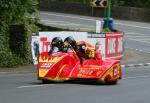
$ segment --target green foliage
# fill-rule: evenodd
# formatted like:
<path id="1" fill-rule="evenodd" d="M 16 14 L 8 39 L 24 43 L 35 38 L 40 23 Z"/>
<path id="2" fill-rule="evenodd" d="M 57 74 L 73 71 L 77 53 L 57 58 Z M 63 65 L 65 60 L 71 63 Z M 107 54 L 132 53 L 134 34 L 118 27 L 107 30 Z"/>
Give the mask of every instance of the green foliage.
<path id="1" fill-rule="evenodd" d="M 150 4 L 149 6 L 150 3 L 150 0 L 144 0 L 146 1 L 142 0 L 112 0 L 112 4 L 118 6 L 125 6 L 132 7 L 145 8 L 150 8 Z"/>
<path id="2" fill-rule="evenodd" d="M 77 3 L 83 3 L 83 0 L 57 0 L 60 1 L 64 2 Z"/>
<path id="3" fill-rule="evenodd" d="M 37 8 L 38 2 L 37 0 L 0 0 L 0 67 L 9 67 L 21 64 L 28 63 L 31 61 L 31 51 L 30 46 L 31 36 L 32 32 L 34 32 L 38 31 L 38 27 L 35 25 L 38 19 L 38 12 Z M 20 35 L 16 35 L 15 37 L 14 33 L 10 32 L 12 24 L 14 26 L 23 25 L 23 28 L 24 32 Z M 13 38 L 20 36 L 22 35 L 23 39 L 17 40 L 12 41 L 12 37 Z M 15 50 L 17 51 L 13 52 L 14 46 L 12 49 L 11 46 L 12 45 L 16 46 Z M 19 27 L 18 29 L 20 29 Z"/>
<path id="4" fill-rule="evenodd" d="M 23 60 L 25 59 L 20 58 L 13 54 L 9 51 L 1 51 L 0 54 L 0 59 L 1 57 L 0 62 L 0 67 L 16 67 L 14 66 L 24 64 L 27 63 Z"/>
<path id="5" fill-rule="evenodd" d="M 112 4 L 112 5 L 117 6 L 124 6 L 131 7 L 146 8 L 150 8 L 150 0 L 111 0 Z M 57 1 L 62 2 L 77 3 L 81 3 L 84 4 L 82 3 L 87 4 L 89 5 L 92 0 L 54 0 Z"/>
<path id="6" fill-rule="evenodd" d="M 102 33 L 110 32 L 112 31 L 108 28 L 104 29 L 101 30 Z"/>

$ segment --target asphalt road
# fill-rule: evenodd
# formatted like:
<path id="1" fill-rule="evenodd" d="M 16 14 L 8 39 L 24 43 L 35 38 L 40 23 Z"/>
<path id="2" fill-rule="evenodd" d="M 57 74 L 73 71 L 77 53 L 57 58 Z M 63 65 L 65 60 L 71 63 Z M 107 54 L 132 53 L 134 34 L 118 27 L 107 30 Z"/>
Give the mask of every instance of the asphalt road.
<path id="1" fill-rule="evenodd" d="M 105 103 L 149 103 L 150 99 L 150 88 L 149 90 L 150 82 L 150 71 L 149 66 L 145 66 L 147 67 L 127 68 L 123 68 L 123 79 L 119 81 L 117 85 L 106 85 L 98 84 L 91 82 L 90 83 L 84 82 L 71 82 L 65 83 L 41 84 L 41 81 L 36 80 L 36 74 L 32 73 L 20 74 L 0 74 L 0 103 Z"/>
<path id="2" fill-rule="evenodd" d="M 114 28 L 124 32 L 125 34 L 125 47 L 136 49 L 137 49 L 144 52 L 149 53 L 150 53 L 150 23 L 144 23 L 128 21 L 119 20 L 115 20 L 114 23 Z M 48 12 L 41 12 L 40 14 L 41 22 L 47 25 L 64 28 L 69 28 L 75 30 L 81 30 L 87 31 L 94 30 L 95 26 L 96 19 L 97 20 L 103 21 L 102 20 L 101 18 L 91 17 L 77 15 L 67 14 L 60 13 Z"/>
<path id="3" fill-rule="evenodd" d="M 119 81 L 117 85 L 106 85 L 98 84 L 94 82 L 75 82 L 59 83 L 43 84 L 36 79 L 36 73 L 10 73 L 10 74 L 0 72 L 0 103 L 92 103 L 130 103 L 150 103 L 150 88 L 149 90 L 150 84 L 150 66 L 140 66 L 142 67 L 123 68 L 123 79 Z M 150 34 L 149 36 L 150 30 L 150 24 L 127 21 L 123 21 L 115 20 L 115 28 L 116 28 L 125 32 L 126 47 L 137 49 L 145 52 L 150 53 Z M 99 18 L 90 17 L 75 15 L 66 14 L 54 13 L 41 12 L 41 22 L 46 24 L 55 26 L 60 27 L 65 27 L 65 28 L 89 30 L 94 29 L 95 25 L 95 20 L 99 20 Z"/>

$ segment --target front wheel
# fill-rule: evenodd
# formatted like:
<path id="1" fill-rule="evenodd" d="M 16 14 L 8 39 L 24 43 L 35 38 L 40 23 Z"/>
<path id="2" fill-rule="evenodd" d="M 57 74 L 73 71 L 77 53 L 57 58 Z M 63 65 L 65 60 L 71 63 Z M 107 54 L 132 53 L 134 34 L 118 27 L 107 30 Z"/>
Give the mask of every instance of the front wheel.
<path id="1" fill-rule="evenodd" d="M 112 81 L 105 81 L 105 83 L 109 85 L 113 85 L 117 84 L 118 80 L 114 80 Z"/>
<path id="2" fill-rule="evenodd" d="M 51 83 L 51 81 L 44 79 L 42 79 L 42 83 L 45 84 Z"/>

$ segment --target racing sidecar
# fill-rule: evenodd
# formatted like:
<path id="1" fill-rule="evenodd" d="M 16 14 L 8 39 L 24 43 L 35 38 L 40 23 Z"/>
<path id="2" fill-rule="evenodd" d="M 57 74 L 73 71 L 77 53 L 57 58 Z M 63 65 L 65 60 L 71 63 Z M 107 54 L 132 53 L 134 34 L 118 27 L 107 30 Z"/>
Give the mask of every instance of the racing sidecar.
<path id="1" fill-rule="evenodd" d="M 121 64 L 120 66 L 120 61 L 116 60 L 97 60 L 85 59 L 81 65 L 80 60 L 79 58 L 74 51 L 70 51 L 66 53 L 60 52 L 56 53 L 50 56 L 49 56 L 48 52 L 44 52 L 39 55 L 38 64 L 38 79 L 43 81 L 51 81 L 60 82 L 69 80 L 82 79 L 94 79 L 102 81 L 106 83 L 116 84 L 119 78 L 120 80 L 122 76 Z"/>

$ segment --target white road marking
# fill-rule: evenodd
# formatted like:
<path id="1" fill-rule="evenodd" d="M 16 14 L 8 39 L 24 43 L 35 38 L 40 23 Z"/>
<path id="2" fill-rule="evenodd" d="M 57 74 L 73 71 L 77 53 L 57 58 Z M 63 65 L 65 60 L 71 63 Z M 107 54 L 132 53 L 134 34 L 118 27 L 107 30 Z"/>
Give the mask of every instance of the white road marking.
<path id="1" fill-rule="evenodd" d="M 68 25 L 73 25 L 71 26 L 75 25 L 73 26 L 79 26 L 76 24 L 72 24 L 74 23 L 70 24 L 59 24 L 61 23 L 57 24 L 59 23 L 53 23 L 47 22 L 44 24 L 55 25 L 59 25 L 63 26 Z"/>
<path id="2" fill-rule="evenodd" d="M 0 74 L 5 74 L 9 72 L 7 72 L 0 72 Z"/>
<path id="3" fill-rule="evenodd" d="M 32 75 L 36 73 L 20 73 L 19 75 L 19 72 L 13 72 L 15 73 L 11 72 L 0 72 L 0 77 L 7 77 L 20 76 Z"/>
<path id="4" fill-rule="evenodd" d="M 129 32 L 125 32 L 125 34 L 139 34 L 141 33 Z"/>
<path id="5" fill-rule="evenodd" d="M 127 24 L 119 23 L 114 23 L 120 25 L 133 27 L 145 29 L 150 29 L 150 27 L 140 26 Z"/>
<path id="6" fill-rule="evenodd" d="M 27 88 L 40 87 L 46 86 L 57 85 L 55 84 L 46 84 L 42 85 L 31 85 L 21 86 L 17 87 L 18 89 Z"/>
<path id="7" fill-rule="evenodd" d="M 146 43 L 150 44 L 150 42 L 146 41 L 142 41 L 137 39 L 133 39 L 129 38 L 131 40 L 133 40 L 139 42 Z M 143 38 L 142 40 L 144 40 Z"/>
<path id="8" fill-rule="evenodd" d="M 130 79 L 142 78 L 146 78 L 150 77 L 150 75 L 147 75 L 143 76 L 138 76 L 130 77 L 122 78 L 123 80 Z"/>
<path id="9" fill-rule="evenodd" d="M 39 21 L 45 22 L 58 23 L 70 23 L 72 22 L 60 21 L 54 21 L 43 19 L 45 20 L 41 20 Z"/>
<path id="10" fill-rule="evenodd" d="M 41 12 L 41 14 L 52 15 L 62 17 L 66 17 L 76 19 L 86 20 L 93 21 L 97 21 L 93 19 L 92 19 L 82 18 L 84 17 L 79 17 L 75 16 L 77 17 L 74 16 L 74 17 L 67 15 L 55 14 L 54 13 L 52 14 L 45 12 Z"/>
<path id="11" fill-rule="evenodd" d="M 150 38 L 150 36 L 127 36 L 125 37 L 133 38 Z M 150 39 L 147 39 L 149 40 L 150 40 Z"/>
<path id="12" fill-rule="evenodd" d="M 68 22 L 62 21 L 53 21 L 45 20 L 41 20 L 41 22 L 44 22 L 50 24 L 56 24 L 61 25 L 59 24 L 64 25 L 76 25 L 76 26 L 80 25 L 80 24 Z"/>
<path id="13" fill-rule="evenodd" d="M 132 32 L 125 32 L 125 35 L 135 35 L 144 36 L 145 34 L 138 33 Z"/>
<path id="14" fill-rule="evenodd" d="M 136 37 L 137 40 L 142 40 L 140 41 L 146 40 L 146 41 L 150 40 L 150 37 L 149 39 L 150 36 L 147 36 L 146 38 L 142 38 L 142 37 L 137 39 Z"/>
<path id="15" fill-rule="evenodd" d="M 150 52 L 146 52 L 146 51 L 139 49 L 137 49 L 125 46 L 127 47 L 125 48 L 127 48 L 138 51 L 145 53 L 146 53 L 150 54 Z"/>
<path id="16" fill-rule="evenodd" d="M 46 84 L 42 85 L 38 84 L 40 85 L 28 85 L 16 87 L 19 89 L 28 88 L 40 87 L 49 86 L 53 86 L 57 84 Z M 149 78 L 150 76 L 150 75 L 146 75 L 144 76 L 140 76 L 128 77 L 122 78 L 123 80 L 130 79 L 144 78 Z"/>
<path id="17" fill-rule="evenodd" d="M 59 25 L 64 26 L 65 25 L 69 25 L 74 26 L 72 25 L 77 26 L 85 26 L 83 27 L 93 28 L 94 26 L 85 25 L 81 24 L 74 23 L 62 21 L 63 22 L 60 21 L 56 22 L 58 21 L 53 21 L 45 20 L 41 20 L 41 22 L 43 22 L 47 24 Z M 87 29 L 88 28 L 86 28 L 86 29 Z"/>
<path id="18" fill-rule="evenodd" d="M 68 15 L 54 14 L 55 13 L 51 14 L 46 12 L 41 12 L 41 14 L 52 15 L 56 16 L 65 17 L 76 19 L 86 20 L 90 21 L 94 21 L 95 22 L 97 20 L 93 19 L 89 19 L 82 17 L 76 17 L 78 16 L 74 17 L 76 16 L 73 17 Z M 120 25 L 133 27 L 145 29 L 150 29 L 150 27 L 141 26 L 133 25 L 122 23 L 114 23 Z M 102 20 L 102 22 L 103 22 L 103 21 Z"/>

